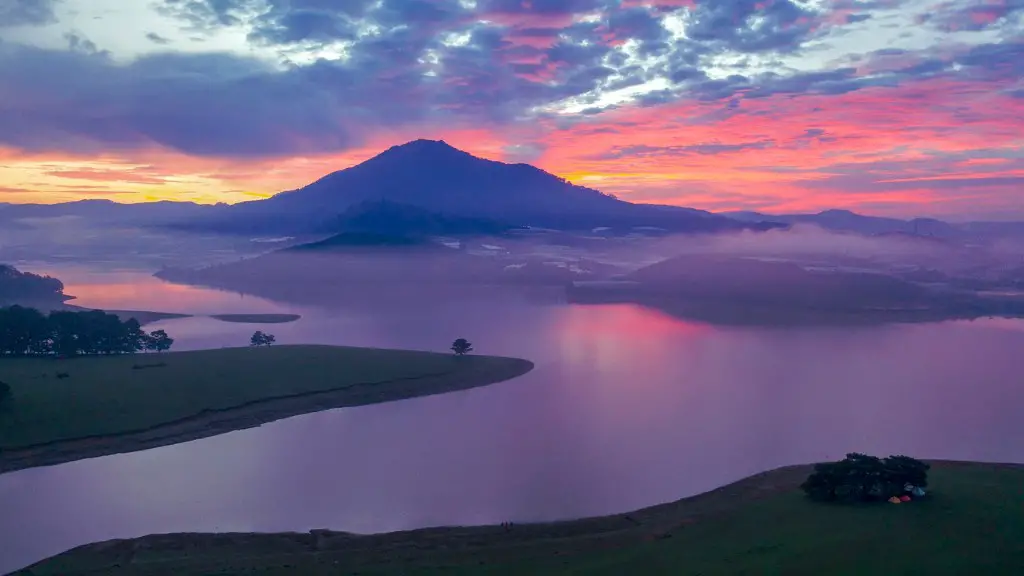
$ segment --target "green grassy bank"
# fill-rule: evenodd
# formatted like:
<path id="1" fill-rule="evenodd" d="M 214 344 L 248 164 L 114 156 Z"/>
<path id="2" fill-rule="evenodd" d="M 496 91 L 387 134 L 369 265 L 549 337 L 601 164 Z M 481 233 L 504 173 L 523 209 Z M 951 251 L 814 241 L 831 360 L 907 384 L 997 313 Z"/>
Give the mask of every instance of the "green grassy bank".
<path id="1" fill-rule="evenodd" d="M 619 575 L 625 574 L 684 575 L 1012 575 L 1024 574 L 1024 465 L 932 462 L 930 498 L 905 504 L 838 505 L 809 502 L 796 487 L 810 473 L 810 466 L 789 467 L 761 474 L 695 497 L 626 514 L 550 524 L 431 529 L 369 536 L 323 531 L 299 534 L 170 534 L 84 546 L 39 563 L 23 574 L 60 575 L 113 573 L 139 576 L 211 574 L 510 575 L 516 574 Z"/>
<path id="2" fill-rule="evenodd" d="M 382 402 L 475 387 L 513 378 L 533 369 L 530 362 L 517 359 L 479 356 L 456 357 L 452 355 L 410 351 L 323 346 L 277 346 L 66 359 L 40 358 L 0 358 L 0 379 L 12 388 L 12 396 L 0 409 L 0 472 L 170 444 L 257 425 L 293 415 L 333 408 Z"/>

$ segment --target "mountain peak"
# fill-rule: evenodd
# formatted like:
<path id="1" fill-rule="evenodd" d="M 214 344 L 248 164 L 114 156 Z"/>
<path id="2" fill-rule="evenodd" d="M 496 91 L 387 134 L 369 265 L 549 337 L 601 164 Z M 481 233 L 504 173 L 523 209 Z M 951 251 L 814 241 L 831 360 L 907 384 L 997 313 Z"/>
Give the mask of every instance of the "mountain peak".
<path id="1" fill-rule="evenodd" d="M 391 152 L 402 151 L 420 153 L 444 153 L 457 152 L 461 154 L 469 154 L 452 146 L 443 140 L 417 139 L 400 145 L 396 145 L 391 147 L 382 154 Z"/>

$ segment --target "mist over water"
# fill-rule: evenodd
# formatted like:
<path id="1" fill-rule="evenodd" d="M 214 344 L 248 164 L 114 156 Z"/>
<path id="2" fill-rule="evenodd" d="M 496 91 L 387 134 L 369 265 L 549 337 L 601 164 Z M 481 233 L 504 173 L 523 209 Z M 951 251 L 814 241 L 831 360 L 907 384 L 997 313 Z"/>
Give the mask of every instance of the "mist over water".
<path id="1" fill-rule="evenodd" d="M 232 311 L 296 312 L 304 316 L 298 322 L 269 326 L 226 323 L 203 317 L 163 321 L 146 327 L 167 329 L 181 350 L 244 345 L 254 329 L 267 329 L 282 343 L 325 343 L 444 351 L 457 336 L 471 339 L 478 353 L 517 356 L 534 360 L 537 369 L 523 377 L 492 386 L 431 397 L 311 414 L 189 443 L 0 475 L 0 570 L 13 569 L 77 545 L 106 539 L 176 531 L 304 531 L 314 528 L 375 532 L 437 525 L 540 521 L 622 512 L 691 495 L 772 467 L 840 457 L 848 451 L 990 461 L 1024 461 L 1024 422 L 1018 417 L 1024 398 L 1017 376 L 1024 371 L 1024 323 L 1008 320 L 833 328 L 724 328 L 684 321 L 632 304 L 579 306 L 504 297 L 434 300 L 426 293 L 378 306 L 340 300 L 333 305 L 299 306 L 200 288 L 171 285 L 134 271 L 101 272 L 52 267 L 85 306 L 205 313 Z"/>

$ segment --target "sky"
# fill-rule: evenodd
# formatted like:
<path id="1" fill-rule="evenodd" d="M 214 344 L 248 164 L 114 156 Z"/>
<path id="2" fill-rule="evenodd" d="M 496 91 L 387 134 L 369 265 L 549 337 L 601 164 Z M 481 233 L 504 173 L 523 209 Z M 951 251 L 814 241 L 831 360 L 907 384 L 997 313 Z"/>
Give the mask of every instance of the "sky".
<path id="1" fill-rule="evenodd" d="M 627 200 L 681 205 L 717 211 L 806 212 L 838 207 L 878 215 L 1024 220 L 1024 0 L 0 0 L 0 202 L 57 202 L 98 197 L 123 202 L 166 200 L 237 203 L 300 187 L 331 171 L 351 166 L 393 145 L 419 138 L 441 139 L 482 158 L 527 163 Z"/>

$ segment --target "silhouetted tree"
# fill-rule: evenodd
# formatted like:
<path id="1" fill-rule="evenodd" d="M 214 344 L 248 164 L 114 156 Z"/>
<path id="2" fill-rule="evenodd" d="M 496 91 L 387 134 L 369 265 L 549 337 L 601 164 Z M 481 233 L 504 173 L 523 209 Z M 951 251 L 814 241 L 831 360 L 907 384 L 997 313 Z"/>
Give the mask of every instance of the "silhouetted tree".
<path id="1" fill-rule="evenodd" d="M 4 407 L 5 405 L 9 403 L 12 395 L 11 387 L 6 383 L 0 380 L 0 408 Z"/>
<path id="2" fill-rule="evenodd" d="M 36 309 L 14 306 L 0 310 L 0 353 L 14 355 L 44 354 L 49 352 L 51 341 L 50 326 L 46 317 Z"/>
<path id="3" fill-rule="evenodd" d="M 250 340 L 250 345 L 256 347 L 265 346 L 269 347 L 277 341 L 274 335 L 265 333 L 261 331 L 256 331 L 252 336 Z"/>
<path id="4" fill-rule="evenodd" d="M 843 460 L 838 462 L 822 463 L 816 465 L 814 471 L 800 487 L 811 498 L 823 501 L 857 502 L 886 499 L 905 494 L 907 485 L 922 487 L 927 486 L 927 464 L 905 456 L 891 456 L 884 459 L 857 453 L 851 453 Z"/>
<path id="5" fill-rule="evenodd" d="M 147 335 L 144 340 L 147 350 L 162 352 L 170 349 L 174 341 L 164 330 L 160 329 L 153 332 Z"/>
<path id="6" fill-rule="evenodd" d="M 156 331 L 163 335 L 155 339 L 144 331 L 137 320 L 131 319 L 123 322 L 115 315 L 99 311 L 55 311 L 45 316 L 36 309 L 14 306 L 0 309 L 0 355 L 36 355 L 55 354 L 59 356 L 74 356 L 80 354 L 125 354 L 147 349 L 168 349 L 173 341 L 162 331 Z M 150 348 L 158 343 L 159 348 Z"/>
<path id="7" fill-rule="evenodd" d="M 83 332 L 81 318 L 78 313 L 66 311 L 57 311 L 50 314 L 48 318 L 51 332 L 52 349 L 53 353 L 59 356 L 69 357 L 77 355 L 81 349 L 80 340 Z"/>
<path id="8" fill-rule="evenodd" d="M 473 351 L 472 344 L 467 340 L 463 338 L 459 338 L 452 343 L 451 349 L 455 354 L 461 356 Z"/>
<path id="9" fill-rule="evenodd" d="M 145 350 L 150 337 L 141 327 L 140 323 L 135 318 L 131 318 L 123 324 L 123 332 L 120 348 L 122 352 L 131 353 Z"/>

